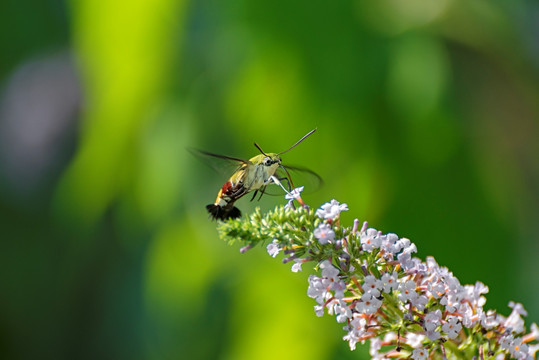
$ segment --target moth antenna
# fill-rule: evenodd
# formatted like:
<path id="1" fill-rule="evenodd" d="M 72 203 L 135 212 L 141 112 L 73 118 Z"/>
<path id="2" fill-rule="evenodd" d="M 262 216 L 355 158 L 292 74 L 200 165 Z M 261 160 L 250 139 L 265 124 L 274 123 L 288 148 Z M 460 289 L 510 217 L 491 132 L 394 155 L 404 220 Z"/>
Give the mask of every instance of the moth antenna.
<path id="1" fill-rule="evenodd" d="M 254 145 L 263 155 L 268 156 L 255 141 Z"/>
<path id="2" fill-rule="evenodd" d="M 317 130 L 317 128 L 315 128 L 305 135 L 292 146 L 288 149 L 282 152 L 278 153 L 278 155 L 280 155 L 289 151 L 295 147 L 299 144 L 309 136 Z"/>

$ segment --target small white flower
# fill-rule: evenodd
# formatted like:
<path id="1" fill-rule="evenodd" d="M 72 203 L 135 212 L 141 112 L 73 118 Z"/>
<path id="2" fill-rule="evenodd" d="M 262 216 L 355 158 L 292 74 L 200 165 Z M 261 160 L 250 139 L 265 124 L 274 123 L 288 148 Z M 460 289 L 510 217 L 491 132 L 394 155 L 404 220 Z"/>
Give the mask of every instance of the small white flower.
<path id="1" fill-rule="evenodd" d="M 422 344 L 422 343 L 425 339 L 425 336 L 421 334 L 418 334 L 411 332 L 406 335 L 406 343 L 412 347 L 413 348 L 420 348 Z"/>
<path id="2" fill-rule="evenodd" d="M 273 240 L 273 242 L 269 244 L 268 244 L 266 248 L 269 255 L 275 258 L 281 250 L 277 241 L 278 240 Z"/>
<path id="3" fill-rule="evenodd" d="M 425 295 L 420 295 L 414 299 L 410 299 L 412 304 L 417 310 L 422 311 L 424 310 L 429 300 L 428 299 Z"/>
<path id="4" fill-rule="evenodd" d="M 438 309 L 428 313 L 425 317 L 424 322 L 424 326 L 427 331 L 435 330 L 440 324 L 441 326 L 441 315 L 442 317 L 441 311 Z"/>
<path id="5" fill-rule="evenodd" d="M 322 285 L 326 291 L 335 291 L 334 297 L 338 298 L 343 298 L 346 287 L 346 283 L 339 278 L 339 270 L 330 263 L 332 262 L 325 260 L 319 265 L 322 270 L 322 276 L 321 281 Z"/>
<path id="6" fill-rule="evenodd" d="M 382 287 L 382 282 L 372 275 L 369 275 L 365 277 L 363 287 L 365 293 L 368 293 L 376 297 L 380 296 L 380 290 Z"/>
<path id="7" fill-rule="evenodd" d="M 308 279 L 309 284 L 307 292 L 308 296 L 315 299 L 318 304 L 323 304 L 328 296 L 332 296 L 328 292 L 327 288 L 324 284 L 321 278 L 314 275 L 310 275 Z"/>
<path id="8" fill-rule="evenodd" d="M 289 200 L 284 207 L 284 209 L 290 209 L 294 210 L 295 209 L 293 200 Z"/>
<path id="9" fill-rule="evenodd" d="M 393 274 L 385 273 L 382 275 L 381 281 L 383 285 L 383 289 L 385 293 L 389 293 L 390 291 L 395 290 L 398 288 L 398 275 L 396 271 L 393 271 Z"/>
<path id="10" fill-rule="evenodd" d="M 479 315 L 474 313 L 473 309 L 472 309 L 468 303 L 465 303 L 461 305 L 463 305 L 459 311 L 462 315 L 462 325 L 467 328 L 470 328 L 474 326 L 479 319 Z M 477 309 L 481 311 L 481 308 Z"/>
<path id="11" fill-rule="evenodd" d="M 451 292 L 455 294 L 459 294 L 463 291 L 463 287 L 460 284 L 459 280 L 451 274 L 449 274 L 444 276 L 444 280 L 448 288 L 448 292 Z"/>
<path id="12" fill-rule="evenodd" d="M 395 242 L 395 246 L 397 250 L 398 251 L 399 251 L 408 246 L 411 242 L 409 239 L 405 238 L 401 238 Z"/>
<path id="13" fill-rule="evenodd" d="M 302 267 L 303 261 L 300 259 L 295 259 L 295 261 L 291 268 L 291 271 L 294 272 L 298 272 L 302 271 Z"/>
<path id="14" fill-rule="evenodd" d="M 299 186 L 301 187 L 295 188 L 289 193 L 285 195 L 285 199 L 290 200 L 296 199 L 300 197 L 300 193 L 304 190 L 304 186 Z"/>
<path id="15" fill-rule="evenodd" d="M 504 350 L 509 350 L 514 339 L 515 338 L 511 335 L 509 334 L 500 338 L 499 341 L 500 347 Z"/>
<path id="16" fill-rule="evenodd" d="M 482 308 L 478 309 L 478 313 L 480 314 L 480 318 L 481 324 L 484 328 L 489 329 L 493 328 L 499 325 L 501 320 L 500 319 L 500 318 L 496 312 L 492 310 L 489 310 L 485 313 Z"/>
<path id="17" fill-rule="evenodd" d="M 342 323 L 352 318 L 352 312 L 345 301 L 336 298 L 332 300 L 327 304 L 328 314 L 331 315 L 336 315 L 336 319 L 338 323 Z"/>
<path id="18" fill-rule="evenodd" d="M 428 274 L 428 272 L 427 265 L 424 263 L 418 258 L 414 258 L 412 259 L 415 263 L 414 270 L 415 273 L 420 274 L 424 276 Z"/>
<path id="19" fill-rule="evenodd" d="M 408 280 L 400 283 L 398 288 L 399 292 L 398 296 L 401 301 L 405 303 L 409 300 L 415 300 L 418 296 L 417 292 L 416 291 L 417 286 L 414 280 Z"/>
<path id="20" fill-rule="evenodd" d="M 525 328 L 524 325 L 524 319 L 520 316 L 527 316 L 527 312 L 521 304 L 510 301 L 508 306 L 513 309 L 511 313 L 507 318 L 504 324 L 506 327 L 512 329 L 513 332 L 517 334 L 523 332 Z"/>
<path id="21" fill-rule="evenodd" d="M 410 270 L 414 268 L 416 264 L 415 263 L 412 258 L 411 253 L 407 252 L 402 252 L 397 255 L 397 259 L 401 265 L 404 270 Z"/>
<path id="22" fill-rule="evenodd" d="M 318 317 L 322 317 L 324 314 L 324 305 L 314 305 L 315 313 Z"/>
<path id="23" fill-rule="evenodd" d="M 440 301 L 440 304 L 444 305 L 445 307 L 448 312 L 455 312 L 460 303 L 460 298 L 458 295 L 449 293 L 443 296 Z"/>
<path id="24" fill-rule="evenodd" d="M 459 318 L 455 316 L 449 316 L 446 323 L 442 325 L 442 331 L 444 331 L 450 339 L 455 339 L 460 331 L 461 331 L 462 326 L 459 322 Z"/>
<path id="25" fill-rule="evenodd" d="M 539 349 L 539 343 L 535 343 L 537 344 L 532 344 L 528 345 L 528 349 L 529 355 L 531 358 L 531 360 L 532 360 L 536 359 L 534 357 L 537 351 L 538 353 Z"/>
<path id="26" fill-rule="evenodd" d="M 314 231 L 314 235 L 316 239 L 317 238 L 320 244 L 323 245 L 332 242 L 335 238 L 335 233 L 332 229 L 330 225 L 325 223 L 321 223 Z"/>
<path id="27" fill-rule="evenodd" d="M 409 253 L 417 253 L 417 249 L 416 245 L 409 240 L 404 238 L 404 239 L 401 240 L 406 240 L 406 243 L 407 245 L 403 247 L 402 252 Z"/>
<path id="28" fill-rule="evenodd" d="M 347 288 L 346 283 L 342 280 L 341 280 L 335 284 L 333 290 L 335 291 L 334 296 L 337 298 L 341 299 L 345 297 L 345 294 L 344 294 Z"/>
<path id="29" fill-rule="evenodd" d="M 348 341 L 351 350 L 355 350 L 357 342 L 359 341 L 359 338 L 367 334 L 366 328 L 367 322 L 361 315 L 357 313 L 353 313 L 353 317 L 348 326 L 344 328 L 348 330 L 348 334 L 343 337 L 343 341 L 344 340 Z"/>
<path id="30" fill-rule="evenodd" d="M 433 298 L 437 299 L 444 295 L 446 290 L 445 286 L 443 282 L 438 280 L 438 277 L 434 277 L 434 279 L 430 280 L 427 284 L 427 289 Z"/>
<path id="31" fill-rule="evenodd" d="M 527 336 L 529 337 L 533 339 L 533 340 L 537 340 L 539 337 L 539 328 L 537 324 L 536 323 L 532 323 L 530 327 L 530 334 Z"/>
<path id="32" fill-rule="evenodd" d="M 430 256 L 427 256 L 425 261 L 428 267 L 429 271 L 433 273 L 434 274 L 436 274 L 439 267 L 434 257 Z"/>
<path id="33" fill-rule="evenodd" d="M 522 338 L 515 338 L 512 342 L 510 346 L 509 350 L 512 356 L 516 359 L 526 359 L 528 355 L 528 348 L 527 344 L 523 343 L 522 342 Z"/>
<path id="34" fill-rule="evenodd" d="M 363 250 L 368 252 L 372 252 L 373 249 L 378 248 L 379 248 L 381 244 L 381 240 L 379 234 L 379 233 L 376 229 L 370 228 L 364 232 L 360 234 L 360 241 L 362 245 Z"/>
<path id="35" fill-rule="evenodd" d="M 331 264 L 331 262 L 327 260 L 324 260 L 320 265 L 321 270 L 322 268 L 322 277 L 326 278 L 332 282 L 336 281 L 338 280 L 339 270 Z"/>
<path id="36" fill-rule="evenodd" d="M 527 316 L 528 315 L 527 312 L 521 303 L 516 303 L 512 301 L 510 301 L 508 305 L 508 306 L 512 308 L 513 310 L 514 311 L 523 316 Z M 487 293 L 488 291 L 488 286 L 487 288 Z"/>
<path id="37" fill-rule="evenodd" d="M 371 360 L 372 360 L 372 357 L 377 357 L 375 356 L 381 355 L 377 352 L 381 349 L 382 343 L 382 339 L 378 338 L 373 338 L 370 340 L 370 344 L 369 353 L 371 356 Z"/>
<path id="38" fill-rule="evenodd" d="M 428 356 L 428 350 L 423 348 L 417 348 L 416 350 L 415 348 L 412 354 L 412 359 L 417 360 L 427 360 Z"/>
<path id="39" fill-rule="evenodd" d="M 474 286 L 473 289 L 472 302 L 478 305 L 479 306 L 483 306 L 486 302 L 486 298 L 480 295 L 484 294 L 488 294 L 489 290 L 488 286 L 487 286 L 482 283 L 478 281 Z"/>
<path id="40" fill-rule="evenodd" d="M 340 215 L 341 211 L 347 211 L 348 209 L 347 204 L 343 203 L 344 204 L 341 204 L 337 201 L 333 199 L 331 202 L 323 204 L 320 209 L 317 210 L 316 213 L 317 216 L 324 219 L 333 219 Z"/>
<path id="41" fill-rule="evenodd" d="M 399 239 L 397 235 L 392 233 L 389 233 L 382 237 L 381 246 L 380 246 L 386 253 L 391 255 L 391 259 L 399 250 L 399 249 L 396 245 Z"/>
<path id="42" fill-rule="evenodd" d="M 352 311 L 346 304 L 345 306 L 341 306 L 337 309 L 335 310 L 336 316 L 336 320 L 338 323 L 342 323 L 352 318 Z"/>
<path id="43" fill-rule="evenodd" d="M 356 310 L 361 313 L 368 314 L 374 314 L 378 309 L 381 306 L 382 302 L 377 298 L 368 293 L 366 293 L 361 297 L 361 301 L 356 304 Z"/>
<path id="44" fill-rule="evenodd" d="M 348 341 L 349 343 L 350 350 L 353 351 L 356 349 L 356 345 L 359 339 L 358 340 L 358 336 L 355 335 L 353 331 L 349 331 L 347 335 L 343 336 L 343 340 Z"/>

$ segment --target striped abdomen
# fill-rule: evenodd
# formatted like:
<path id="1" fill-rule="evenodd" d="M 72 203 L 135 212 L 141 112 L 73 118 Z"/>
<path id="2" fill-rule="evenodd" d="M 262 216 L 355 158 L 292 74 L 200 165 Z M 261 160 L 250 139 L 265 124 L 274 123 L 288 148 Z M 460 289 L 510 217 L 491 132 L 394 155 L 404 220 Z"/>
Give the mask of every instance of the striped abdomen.
<path id="1" fill-rule="evenodd" d="M 218 219 L 223 220 L 237 218 L 241 216 L 240 210 L 234 206 L 234 202 L 247 193 L 248 189 L 244 185 L 242 180 L 243 176 L 243 170 L 229 179 L 220 190 L 215 201 L 215 203 L 207 205 L 206 208 L 213 219 Z"/>

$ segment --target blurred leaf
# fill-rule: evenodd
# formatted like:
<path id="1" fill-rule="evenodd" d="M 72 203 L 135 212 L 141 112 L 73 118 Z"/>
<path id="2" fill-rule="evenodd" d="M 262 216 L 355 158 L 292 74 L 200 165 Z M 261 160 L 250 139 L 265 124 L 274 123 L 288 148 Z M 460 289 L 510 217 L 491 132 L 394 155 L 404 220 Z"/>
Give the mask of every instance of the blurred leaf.
<path id="1" fill-rule="evenodd" d="M 455 0 L 442 0 L 438 1 L 420 0 L 411 0 L 404 2 L 397 0 L 382 0 L 376 1 L 358 0 L 359 9 L 358 13 L 365 22 L 378 31 L 385 34 L 392 35 L 400 34 L 408 30 L 424 26 L 434 21 L 443 16 L 449 6 L 454 4 Z"/>
<path id="2" fill-rule="evenodd" d="M 170 41 L 178 25 L 177 19 L 181 17 L 183 3 L 172 0 L 161 0 L 149 2 L 139 0 L 126 3 L 119 1 L 90 0 L 72 3 L 74 18 L 74 37 L 78 46 L 86 89 L 87 107 L 79 151 L 58 189 L 56 206 L 60 216 L 68 216 L 74 221 L 90 224 L 94 223 L 133 175 L 139 164 L 135 157 L 141 133 L 150 119 L 149 114 L 162 93 L 169 78 L 171 59 L 173 55 Z"/>
<path id="3" fill-rule="evenodd" d="M 242 133 L 252 134 L 259 133 L 263 136 L 284 132 L 288 133 L 301 127 L 297 126 L 307 120 L 302 115 L 302 92 L 301 70 L 294 52 L 288 49 L 272 45 L 269 49 L 251 59 L 245 66 L 232 84 L 229 90 L 226 109 L 229 120 L 233 127 L 237 129 Z M 277 138 L 275 142 L 276 149 L 268 149 L 264 144 L 260 144 L 266 151 L 275 152 L 287 146 Z M 297 133 L 310 130 L 310 125 Z M 289 124 L 295 124 L 291 128 Z M 257 139 L 259 143 L 263 140 Z"/>
<path id="4" fill-rule="evenodd" d="M 191 135 L 189 115 L 185 111 L 177 110 L 173 107 L 165 107 L 156 114 L 157 119 L 149 124 L 149 128 L 145 132 L 145 138 L 141 140 L 138 174 L 134 176 L 133 196 L 135 205 L 129 202 L 132 207 L 140 212 L 140 216 L 147 221 L 149 225 L 154 225 L 170 216 L 177 207 L 181 194 L 187 192 L 185 176 L 189 176 L 190 172 L 185 171 L 188 154 L 185 147 Z"/>
<path id="5" fill-rule="evenodd" d="M 439 104 L 445 90 L 449 71 L 447 56 L 443 47 L 435 38 L 423 35 L 409 35 L 399 39 L 394 47 L 391 58 L 388 89 L 389 93 L 389 99 L 394 111 L 407 121 L 411 122 L 424 120 L 428 121 L 427 117 Z"/>

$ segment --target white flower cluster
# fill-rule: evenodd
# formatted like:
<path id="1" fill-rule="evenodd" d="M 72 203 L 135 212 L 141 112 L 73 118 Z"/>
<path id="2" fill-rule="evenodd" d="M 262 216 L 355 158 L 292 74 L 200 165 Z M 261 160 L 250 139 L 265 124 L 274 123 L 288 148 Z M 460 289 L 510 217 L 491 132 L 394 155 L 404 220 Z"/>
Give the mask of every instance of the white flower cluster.
<path id="1" fill-rule="evenodd" d="M 523 317 L 527 314 L 521 304 L 511 303 L 512 313 L 506 318 L 493 311 L 485 311 L 483 307 L 488 287 L 478 281 L 475 285 L 461 285 L 459 281 L 447 268 L 439 266 L 433 257 L 428 257 L 424 262 L 412 255 L 418 250 L 409 239 L 401 238 L 394 234 L 384 234 L 365 225 L 359 231 L 356 220 L 354 228 L 338 232 L 340 212 L 348 210 L 347 205 L 333 200 L 316 211 L 316 215 L 323 220 L 314 230 L 312 234 L 321 252 L 331 248 L 332 256 L 320 262 L 321 276 L 310 275 L 307 294 L 316 301 L 315 311 L 318 316 L 324 315 L 324 309 L 340 323 L 344 323 L 346 334 L 343 339 L 348 341 L 351 349 L 369 339 L 372 359 L 405 357 L 417 360 L 423 359 L 452 358 L 448 354 L 461 358 L 484 358 L 484 354 L 499 360 L 504 359 L 507 354 L 516 359 L 532 360 L 539 345 L 530 343 L 539 337 L 538 325 L 532 324 L 530 333 L 526 334 Z M 267 247 L 269 254 L 275 257 L 280 250 L 278 242 L 274 241 Z M 293 271 L 301 270 L 301 264 L 311 259 L 294 258 Z M 465 348 L 460 345 L 477 341 L 479 333 L 481 341 Z M 343 234 L 342 238 L 337 238 L 336 233 Z"/>
<path id="2" fill-rule="evenodd" d="M 347 211 L 348 209 L 347 204 L 344 203 L 342 204 L 335 200 L 331 200 L 330 202 L 325 204 L 321 206 L 321 208 L 316 211 L 316 215 L 324 219 L 334 219 L 338 217 L 342 211 Z"/>

